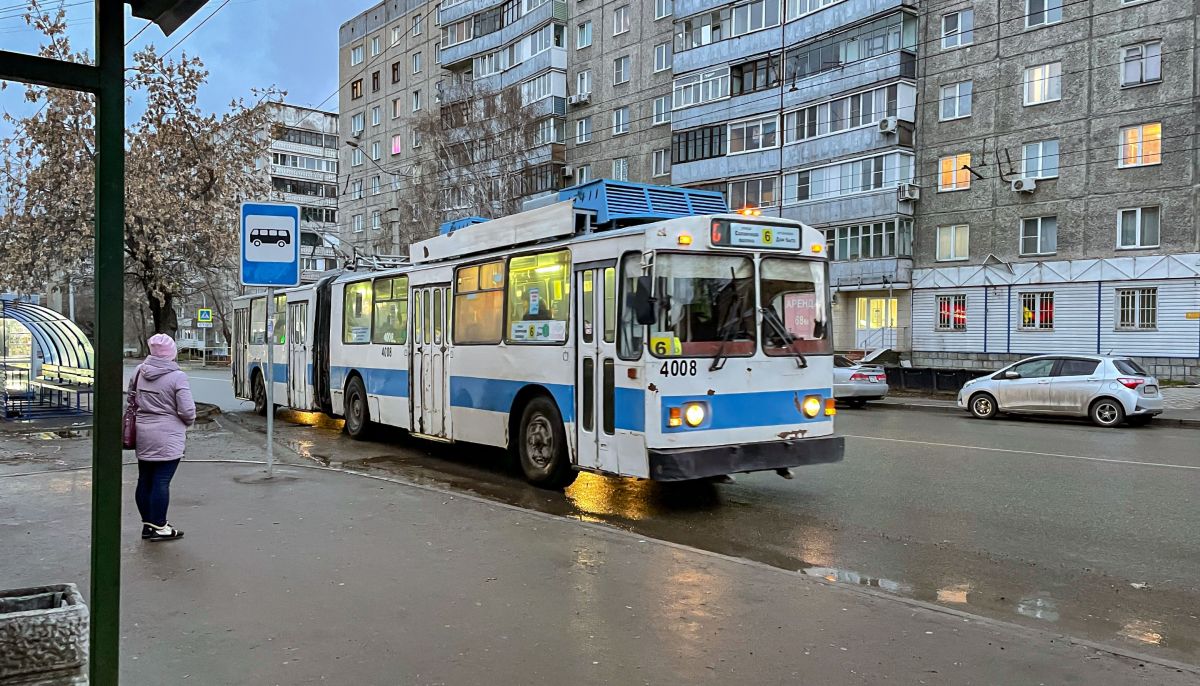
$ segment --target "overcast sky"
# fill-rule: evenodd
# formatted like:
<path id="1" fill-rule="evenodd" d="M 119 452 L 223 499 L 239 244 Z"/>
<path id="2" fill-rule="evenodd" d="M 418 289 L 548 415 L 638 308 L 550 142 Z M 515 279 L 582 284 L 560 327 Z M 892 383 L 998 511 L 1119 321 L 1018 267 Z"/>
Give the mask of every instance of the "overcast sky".
<path id="1" fill-rule="evenodd" d="M 199 105 L 206 111 L 224 111 L 231 99 L 250 96 L 251 88 L 274 85 L 288 92 L 287 102 L 314 107 L 327 99 L 322 109 L 336 110 L 338 28 L 343 22 L 376 4 L 379 0 L 231 0 L 222 8 L 223 0 L 208 0 L 208 4 L 171 36 L 164 38 L 156 26 L 149 27 L 126 48 L 129 54 L 150 43 L 165 51 L 202 22 L 206 22 L 170 54 L 176 56 L 183 52 L 200 56 L 210 73 L 208 83 L 200 92 Z M 0 0 L 0 49 L 36 53 L 40 35 L 24 25 L 19 7 L 23 0 Z M 73 47 L 94 53 L 93 0 L 57 0 L 43 2 L 45 7 L 65 6 Z M 16 116 L 31 114 L 38 106 L 24 103 L 22 87 L 17 83 L 0 92 L 0 109 Z M 138 32 L 147 22 L 129 17 L 126 24 L 126 40 Z M 128 116 L 138 115 L 138 104 L 132 103 Z M 9 130 L 0 124 L 0 136 Z M 204 21 L 219 8 L 213 19 Z"/>

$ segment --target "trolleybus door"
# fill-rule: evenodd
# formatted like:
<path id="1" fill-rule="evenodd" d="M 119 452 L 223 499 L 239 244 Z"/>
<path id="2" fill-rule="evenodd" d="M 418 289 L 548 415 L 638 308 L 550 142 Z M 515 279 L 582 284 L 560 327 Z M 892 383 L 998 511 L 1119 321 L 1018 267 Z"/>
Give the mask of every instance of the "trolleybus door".
<path id="1" fill-rule="evenodd" d="M 288 323 L 287 349 L 288 369 L 288 395 L 289 407 L 302 410 L 309 410 L 308 386 L 309 382 L 308 369 L 308 344 L 307 318 L 308 302 L 301 301 L 288 304 Z"/>
<path id="2" fill-rule="evenodd" d="M 576 340 L 577 352 L 577 404 L 576 429 L 577 463 L 582 467 L 612 472 L 619 472 L 615 435 L 615 267 L 586 268 L 576 272 L 577 324 Z"/>
<path id="3" fill-rule="evenodd" d="M 412 350 L 413 358 L 410 365 L 412 377 L 411 399 L 413 432 L 435 438 L 449 439 L 450 435 L 450 418 L 446 407 L 448 397 L 446 367 L 446 354 L 449 348 L 446 323 L 448 319 L 449 285 L 437 285 L 414 289 L 412 302 L 419 303 L 414 310 L 414 316 L 421 319 L 415 323 Z"/>
<path id="4" fill-rule="evenodd" d="M 246 366 L 247 350 L 249 338 L 249 309 L 236 309 L 234 313 L 234 340 L 231 346 L 234 392 L 235 397 L 242 398 L 248 397 L 247 390 L 245 386 L 247 370 Z"/>

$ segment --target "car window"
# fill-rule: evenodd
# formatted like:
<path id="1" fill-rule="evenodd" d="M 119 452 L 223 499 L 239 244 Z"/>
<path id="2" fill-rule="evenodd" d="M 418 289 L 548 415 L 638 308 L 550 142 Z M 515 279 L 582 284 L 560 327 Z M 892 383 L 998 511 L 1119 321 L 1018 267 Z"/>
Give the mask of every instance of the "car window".
<path id="1" fill-rule="evenodd" d="M 854 367 L 855 363 L 850 359 L 840 355 L 834 356 L 834 361 L 835 367 L 843 368 L 847 368 Z"/>
<path id="2" fill-rule="evenodd" d="M 1114 365 L 1121 373 L 1145 376 L 1149 374 L 1135 362 L 1129 359 L 1117 359 L 1112 361 Z"/>
<path id="3" fill-rule="evenodd" d="M 1063 359 L 1055 375 L 1060 377 L 1067 376 L 1085 376 L 1093 374 L 1095 372 L 1099 362 L 1094 360 L 1070 359 Z"/>
<path id="4" fill-rule="evenodd" d="M 1035 360 L 1019 364 L 1013 367 L 1012 370 L 1018 372 L 1022 378 L 1037 378 L 1050 376 L 1051 371 L 1056 361 L 1054 358 Z"/>

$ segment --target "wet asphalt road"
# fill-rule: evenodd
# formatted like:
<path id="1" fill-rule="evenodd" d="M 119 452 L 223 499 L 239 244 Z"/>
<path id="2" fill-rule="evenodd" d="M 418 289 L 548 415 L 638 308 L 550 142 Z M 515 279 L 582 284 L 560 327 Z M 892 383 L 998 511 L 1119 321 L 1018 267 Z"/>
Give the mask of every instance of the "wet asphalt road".
<path id="1" fill-rule="evenodd" d="M 355 470 L 377 471 L 466 491 L 527 508 L 611 524 L 650 536 L 938 603 L 970 612 L 1200 664 L 1200 487 L 1200 431 L 1165 427 L 1104 431 L 1080 424 L 1021 420 L 976 421 L 968 418 L 892 409 L 871 409 L 841 412 L 837 429 L 848 437 L 844 463 L 799 469 L 791 482 L 771 473 L 739 476 L 735 484 L 666 484 L 584 475 L 563 494 L 531 488 L 503 466 L 503 453 L 479 446 L 430 444 L 385 429 L 372 441 L 354 442 L 340 432 L 340 423 L 316 415 L 280 414 L 279 440 L 306 458 Z M 229 417 L 250 430 L 262 431 L 263 419 L 240 412 Z"/>

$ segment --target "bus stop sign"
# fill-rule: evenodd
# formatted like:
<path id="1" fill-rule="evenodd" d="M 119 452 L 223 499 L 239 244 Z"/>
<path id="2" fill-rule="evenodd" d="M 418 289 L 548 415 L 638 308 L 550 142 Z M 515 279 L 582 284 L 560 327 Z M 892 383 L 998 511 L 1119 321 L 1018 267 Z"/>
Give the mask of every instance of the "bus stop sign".
<path id="1" fill-rule="evenodd" d="M 294 287 L 300 284 L 299 241 L 300 208 L 296 205 L 271 203 L 242 203 L 241 208 L 241 223 L 240 242 L 241 264 L 240 275 L 241 285 L 264 287 Z"/>

